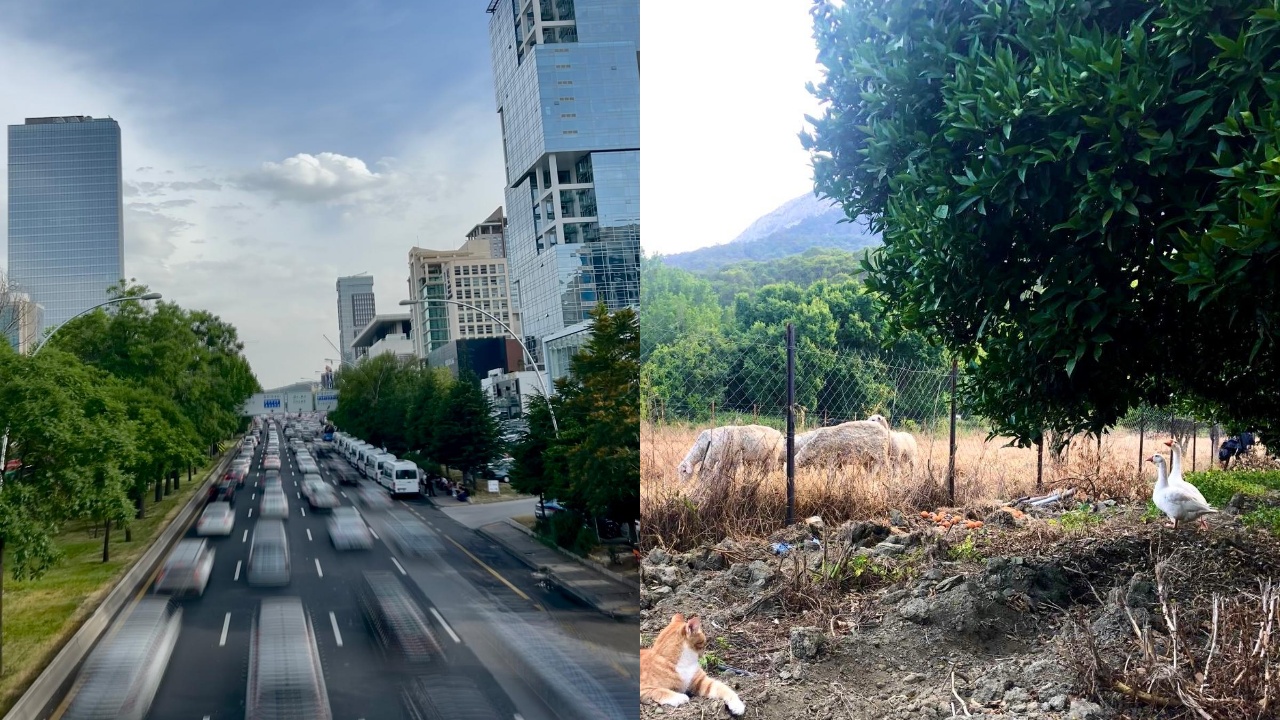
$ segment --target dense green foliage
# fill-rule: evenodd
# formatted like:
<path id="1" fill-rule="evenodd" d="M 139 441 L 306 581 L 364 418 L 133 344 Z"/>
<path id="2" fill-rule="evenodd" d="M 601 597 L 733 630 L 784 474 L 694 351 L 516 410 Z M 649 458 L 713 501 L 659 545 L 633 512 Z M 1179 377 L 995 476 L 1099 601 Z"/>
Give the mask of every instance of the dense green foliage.
<path id="1" fill-rule="evenodd" d="M 856 277 L 856 257 L 846 253 L 823 252 L 798 256 L 773 264 L 744 263 L 705 277 L 665 266 L 660 260 L 646 259 L 642 268 L 641 374 L 646 413 L 700 421 L 709 418 L 713 403 L 718 412 L 776 414 L 785 404 L 785 326 L 795 324 L 797 339 L 797 403 L 811 412 L 835 418 L 863 417 L 877 411 L 916 421 L 937 412 L 938 378 L 946 369 L 940 351 L 917 333 L 900 333 L 885 320 Z"/>
<path id="2" fill-rule="evenodd" d="M 593 312 L 592 336 L 571 362 L 571 376 L 557 380 L 557 394 L 551 399 L 559 429 L 557 435 L 545 403 L 531 403 L 528 432 L 514 448 L 511 484 L 519 491 L 555 498 L 578 515 L 607 517 L 624 524 L 639 518 L 639 375 L 640 329 L 637 313 L 627 308 L 610 314 L 602 303 Z M 580 533 L 557 539 L 571 545 Z"/>
<path id="3" fill-rule="evenodd" d="M 161 485 L 163 476 L 185 469 L 206 456 L 209 449 L 245 426 L 239 414 L 246 398 L 260 388 L 243 356 L 233 328 L 206 312 L 185 310 L 174 304 L 161 302 L 152 309 L 134 300 L 114 305 L 111 314 L 100 308 L 65 325 L 34 355 L 17 355 L 8 344 L 0 344 L 0 425 L 9 429 L 8 460 L 19 467 L 5 475 L 0 492 L 0 541 L 14 576 L 37 577 L 57 559 L 51 537 L 66 520 L 81 519 L 122 527 L 145 512 L 146 492 L 151 481 Z M 143 294 L 147 288 L 121 285 L 112 290 L 116 298 Z"/>
<path id="4" fill-rule="evenodd" d="M 342 430 L 397 455 L 414 457 L 461 470 L 468 485 L 474 489 L 475 471 L 493 461 L 502 450 L 497 425 L 490 406 L 473 375 L 455 381 L 443 369 L 427 369 L 412 361 L 402 361 L 391 355 L 380 355 L 337 373 L 338 406 L 328 417 Z"/>
<path id="5" fill-rule="evenodd" d="M 814 6 L 815 34 L 827 79 L 811 89 L 827 108 L 803 140 L 812 151 L 818 191 L 841 202 L 849 217 L 868 217 L 885 242 L 867 263 L 869 287 L 903 326 L 935 335 L 971 362 L 965 388 L 971 403 L 999 432 L 1030 441 L 1044 427 L 1064 436 L 1109 427 L 1139 402 L 1163 407 L 1173 395 L 1209 414 L 1260 428 L 1266 438 L 1280 432 L 1280 360 L 1274 334 L 1280 318 L 1280 217 L 1275 213 L 1280 161 L 1280 9 L 1258 0 L 1068 2 L 1064 0 L 848 0 L 842 3 L 819 0 Z"/>

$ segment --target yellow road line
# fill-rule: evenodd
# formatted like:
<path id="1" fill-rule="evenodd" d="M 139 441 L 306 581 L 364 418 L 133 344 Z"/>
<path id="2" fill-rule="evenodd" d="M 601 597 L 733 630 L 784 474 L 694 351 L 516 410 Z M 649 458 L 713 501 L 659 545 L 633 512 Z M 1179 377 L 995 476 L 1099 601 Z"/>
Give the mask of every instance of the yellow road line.
<path id="1" fill-rule="evenodd" d="M 496 571 L 467 550 L 467 549 L 446 535 L 444 537 L 448 540 L 475 562 L 486 570 L 494 577 L 504 584 L 521 598 L 532 603 L 531 598 L 503 577 Z"/>

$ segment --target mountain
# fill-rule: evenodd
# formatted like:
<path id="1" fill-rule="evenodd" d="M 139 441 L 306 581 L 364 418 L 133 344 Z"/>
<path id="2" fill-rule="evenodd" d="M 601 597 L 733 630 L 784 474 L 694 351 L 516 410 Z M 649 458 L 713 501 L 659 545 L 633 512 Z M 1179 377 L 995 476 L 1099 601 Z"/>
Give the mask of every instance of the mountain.
<path id="1" fill-rule="evenodd" d="M 829 200 L 820 200 L 810 193 L 794 199 L 758 219 L 737 237 L 725 244 L 664 256 L 662 261 L 669 266 L 697 272 L 713 271 L 732 263 L 744 261 L 766 261 L 803 253 L 813 248 L 827 248 L 854 252 L 880 244 L 880 235 L 868 232 L 864 222 L 846 223 L 844 211 Z"/>

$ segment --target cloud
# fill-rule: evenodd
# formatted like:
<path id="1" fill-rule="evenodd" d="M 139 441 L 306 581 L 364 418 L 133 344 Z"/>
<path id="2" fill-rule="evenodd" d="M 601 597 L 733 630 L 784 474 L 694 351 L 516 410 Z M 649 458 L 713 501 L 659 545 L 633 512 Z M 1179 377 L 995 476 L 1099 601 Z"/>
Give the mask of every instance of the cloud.
<path id="1" fill-rule="evenodd" d="M 245 174 L 240 183 L 247 189 L 260 189 L 271 193 L 277 200 L 304 203 L 336 203 L 357 201 L 362 193 L 382 187 L 390 181 L 391 174 L 372 172 L 363 160 L 329 152 L 323 152 L 316 155 L 300 153 L 281 162 L 264 162 L 259 170 Z"/>
<path id="2" fill-rule="evenodd" d="M 196 204 L 196 201 L 192 199 L 179 199 L 177 200 L 169 200 L 159 203 L 159 207 L 165 209 L 191 206 Z"/>
<path id="3" fill-rule="evenodd" d="M 170 189 L 181 191 L 190 190 L 199 190 L 218 191 L 222 189 L 222 185 L 207 178 L 195 182 L 183 181 L 176 181 L 167 184 Z"/>

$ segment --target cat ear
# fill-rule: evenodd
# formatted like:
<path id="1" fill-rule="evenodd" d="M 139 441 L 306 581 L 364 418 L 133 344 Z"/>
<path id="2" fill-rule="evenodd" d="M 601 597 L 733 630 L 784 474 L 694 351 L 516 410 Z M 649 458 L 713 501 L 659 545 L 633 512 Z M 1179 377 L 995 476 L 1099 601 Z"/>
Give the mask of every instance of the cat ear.
<path id="1" fill-rule="evenodd" d="M 672 623 L 685 623 L 685 618 L 682 613 L 675 613 L 672 618 Z"/>
<path id="2" fill-rule="evenodd" d="M 686 630 L 688 635 L 697 634 L 700 630 L 700 619 L 696 616 L 687 621 Z"/>

